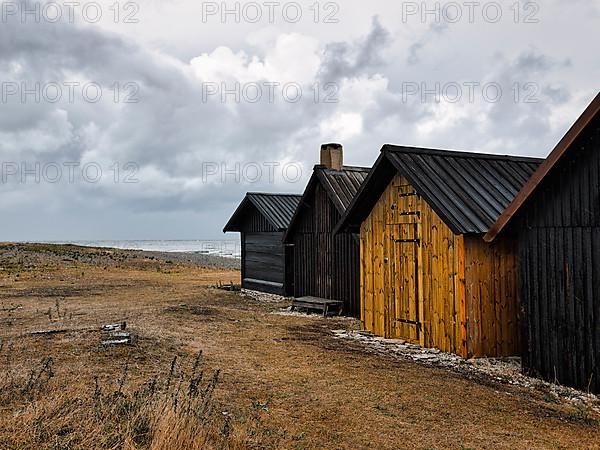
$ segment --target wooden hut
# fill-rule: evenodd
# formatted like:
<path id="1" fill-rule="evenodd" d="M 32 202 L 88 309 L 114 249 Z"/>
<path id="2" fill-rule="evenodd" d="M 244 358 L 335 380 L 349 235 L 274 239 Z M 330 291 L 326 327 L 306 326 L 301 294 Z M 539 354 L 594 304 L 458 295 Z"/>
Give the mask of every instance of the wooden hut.
<path id="1" fill-rule="evenodd" d="M 519 346 L 515 242 L 509 239 L 500 239 L 492 245 L 486 244 L 482 238 L 541 162 L 537 159 L 437 150 L 386 145 L 364 184 L 335 230 L 360 231 L 360 265 L 361 319 L 365 329 L 381 336 L 402 339 L 428 347 L 433 347 L 464 356 L 501 356 L 518 354 Z"/>
<path id="2" fill-rule="evenodd" d="M 509 236 L 518 238 L 520 262 L 520 292 L 522 315 L 523 367 L 528 373 L 567 385 L 600 393 L 600 93 L 564 137 L 501 216 L 486 236 L 487 241 L 496 242 Z"/>
<path id="3" fill-rule="evenodd" d="M 248 193 L 224 228 L 224 232 L 241 232 L 241 268 L 242 288 L 281 295 L 290 295 L 293 291 L 293 277 L 289 260 L 290 256 L 286 252 L 282 240 L 300 200 L 300 195 L 253 193 Z"/>
<path id="4" fill-rule="evenodd" d="M 343 166 L 343 148 L 337 144 L 323 145 L 321 152 L 321 164 L 316 166 L 285 236 L 285 243 L 292 248 L 294 271 L 294 297 L 303 299 L 298 305 L 318 307 L 323 299 L 342 302 L 343 312 L 349 315 L 357 315 L 359 311 L 359 245 L 358 236 L 347 233 L 333 234 L 333 229 L 348 206 L 369 172 L 367 168 Z"/>

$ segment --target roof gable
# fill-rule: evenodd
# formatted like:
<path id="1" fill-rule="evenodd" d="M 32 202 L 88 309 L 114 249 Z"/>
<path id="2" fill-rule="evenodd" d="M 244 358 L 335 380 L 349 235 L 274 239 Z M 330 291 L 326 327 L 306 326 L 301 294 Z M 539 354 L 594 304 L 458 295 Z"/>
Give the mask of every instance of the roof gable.
<path id="1" fill-rule="evenodd" d="M 240 224 L 244 222 L 245 210 L 249 207 L 253 207 L 278 231 L 285 231 L 288 227 L 291 221 L 293 215 L 301 199 L 301 195 L 287 194 L 253 193 L 248 193 L 228 222 L 223 231 L 228 232 L 240 231 Z"/>
<path id="2" fill-rule="evenodd" d="M 357 193 L 368 174 L 370 170 L 369 168 L 355 167 L 344 167 L 341 171 L 319 168 L 315 170 L 316 175 L 328 194 L 331 200 L 340 214 L 344 213 Z"/>
<path id="3" fill-rule="evenodd" d="M 313 168 L 313 173 L 304 192 L 286 233 L 284 240 L 285 242 L 293 229 L 295 224 L 302 213 L 303 206 L 308 205 L 308 200 L 319 183 L 324 188 L 330 200 L 341 215 L 343 215 L 349 206 L 370 172 L 370 168 L 358 167 L 344 166 L 341 171 L 332 170 L 319 165 Z"/>
<path id="4" fill-rule="evenodd" d="M 492 242 L 501 232 L 531 196 L 542 181 L 568 152 L 574 142 L 598 114 L 600 114 L 600 93 L 598 93 L 592 102 L 560 141 L 544 162 L 540 165 L 538 169 L 530 178 L 510 204 L 502 213 L 487 233 L 484 238 L 488 242 Z"/>
<path id="5" fill-rule="evenodd" d="M 398 173 L 405 177 L 441 218 L 456 234 L 485 233 L 511 201 L 538 166 L 541 160 L 532 158 L 418 148 L 386 145 L 367 180 L 335 229 L 350 228 L 356 230 L 368 215 L 393 177 Z"/>

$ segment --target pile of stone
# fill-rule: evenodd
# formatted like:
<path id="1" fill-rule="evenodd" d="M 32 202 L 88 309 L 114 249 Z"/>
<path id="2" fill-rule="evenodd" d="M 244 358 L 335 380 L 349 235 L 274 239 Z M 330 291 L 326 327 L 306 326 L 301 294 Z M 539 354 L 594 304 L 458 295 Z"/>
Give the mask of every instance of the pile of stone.
<path id="1" fill-rule="evenodd" d="M 102 340 L 101 345 L 107 347 L 126 345 L 130 344 L 132 341 L 132 337 L 130 333 L 125 330 L 127 326 L 126 322 L 105 325 L 100 329 L 106 334 L 106 338 Z"/>
<path id="2" fill-rule="evenodd" d="M 241 289 L 241 297 L 248 297 L 261 302 L 270 303 L 280 303 L 285 302 L 290 300 L 283 296 L 256 291 L 245 289 Z"/>

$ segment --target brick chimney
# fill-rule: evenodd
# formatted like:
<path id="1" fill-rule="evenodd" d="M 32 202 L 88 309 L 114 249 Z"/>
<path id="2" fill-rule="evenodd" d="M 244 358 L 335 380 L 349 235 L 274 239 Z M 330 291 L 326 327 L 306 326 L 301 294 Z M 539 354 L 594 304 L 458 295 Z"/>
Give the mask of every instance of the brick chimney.
<path id="1" fill-rule="evenodd" d="M 341 144 L 333 143 L 328 144 L 324 144 L 321 146 L 320 159 L 320 164 L 325 167 L 329 169 L 337 170 L 338 171 L 342 170 L 343 164 L 343 147 Z"/>

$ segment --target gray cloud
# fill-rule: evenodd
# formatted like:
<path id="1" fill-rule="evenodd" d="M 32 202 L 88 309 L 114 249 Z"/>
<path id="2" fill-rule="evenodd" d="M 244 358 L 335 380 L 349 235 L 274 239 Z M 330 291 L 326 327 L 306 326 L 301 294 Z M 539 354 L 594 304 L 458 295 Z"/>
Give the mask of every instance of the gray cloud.
<path id="1" fill-rule="evenodd" d="M 447 24 L 443 23 L 432 23 L 424 34 L 417 40 L 409 46 L 409 54 L 407 58 L 407 64 L 412 65 L 418 64 L 421 60 L 421 54 L 426 46 L 428 44 L 442 35 L 448 28 Z"/>
<path id="2" fill-rule="evenodd" d="M 324 60 L 321 69 L 321 79 L 332 82 L 370 72 L 379 67 L 384 63 L 383 51 L 388 47 L 391 42 L 391 33 L 381 25 L 379 18 L 376 16 L 372 18 L 371 30 L 368 35 L 354 42 L 336 42 L 328 44 L 325 49 L 324 56 Z"/>
<path id="3" fill-rule="evenodd" d="M 0 106 L 0 157 L 3 163 L 99 163 L 105 172 L 100 183 L 73 182 L 39 183 L 13 176 L 2 184 L 1 210 L 5 211 L 0 239 L 111 239 L 212 238 L 220 235 L 221 225 L 247 190 L 301 192 L 318 155 L 320 140 L 343 140 L 348 163 L 371 165 L 383 143 L 391 143 L 544 156 L 596 91 L 600 67 L 588 50 L 555 41 L 555 27 L 541 24 L 535 37 L 526 27 L 505 31 L 500 27 L 459 24 L 450 30 L 443 25 L 429 25 L 413 35 L 385 13 L 393 7 L 357 2 L 347 8 L 360 8 L 361 17 L 343 16 L 339 27 L 297 29 L 291 34 L 288 25 L 264 29 L 266 36 L 287 36 L 294 42 L 292 59 L 285 60 L 287 48 L 274 55 L 272 41 L 256 45 L 244 41 L 244 30 L 229 26 L 211 28 L 210 42 L 237 40 L 245 44 L 228 48 L 233 61 L 219 59 L 214 46 L 206 48 L 188 42 L 139 40 L 134 29 L 116 32 L 90 25 L 9 22 L 0 26 L 0 77 L 3 82 L 47 83 L 71 81 L 100 83 L 104 96 L 98 103 L 62 98 L 58 103 L 23 101 L 14 96 Z M 256 64 L 276 73 L 273 66 L 295 69 L 291 73 L 303 73 L 312 54 L 307 53 L 310 32 L 317 41 L 319 63 L 313 79 L 293 80 L 303 83 L 304 97 L 297 103 L 261 100 L 257 103 L 203 100 L 201 79 L 194 70 L 216 65 L 230 77 L 253 77 Z M 422 102 L 419 95 L 405 102 L 401 93 L 403 81 L 434 83 L 474 81 L 499 83 L 506 90 L 500 102 Z M 286 182 L 279 171 L 272 184 L 264 176 L 259 183 L 236 182 L 230 174 L 223 183 L 218 175 L 202 180 L 203 164 L 213 162 L 226 165 L 273 162 L 298 162 L 304 170 L 299 183 Z M 312 100 L 311 81 L 339 83 L 339 103 L 329 104 Z M 138 103 L 114 103 L 110 86 L 134 81 L 139 88 Z M 514 83 L 536 82 L 538 103 L 513 102 L 509 88 Z M 580 17 L 578 11 L 567 11 L 580 26 L 572 30 L 574 43 L 596 28 L 598 16 Z M 123 184 L 124 165 L 130 161 L 139 165 L 138 183 Z M 208 55 L 199 68 L 181 58 L 180 54 Z M 171 7 L 180 9 L 181 26 L 197 27 L 196 23 L 185 25 L 187 2 L 174 2 Z M 117 184 L 109 167 L 118 162 L 121 179 Z M 255 76 L 260 83 L 267 75 Z"/>

